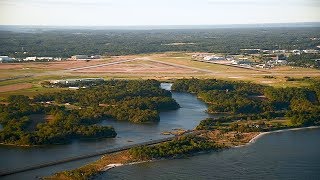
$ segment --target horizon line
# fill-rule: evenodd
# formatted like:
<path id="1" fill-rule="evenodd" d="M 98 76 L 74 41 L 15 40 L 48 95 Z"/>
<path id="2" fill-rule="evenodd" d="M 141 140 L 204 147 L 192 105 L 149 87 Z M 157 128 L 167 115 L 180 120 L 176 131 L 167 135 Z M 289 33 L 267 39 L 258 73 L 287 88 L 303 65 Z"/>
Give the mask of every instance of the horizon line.
<path id="1" fill-rule="evenodd" d="M 221 26 L 246 25 L 274 25 L 293 24 L 320 24 L 320 21 L 305 21 L 303 22 L 276 22 L 256 23 L 237 23 L 217 24 L 164 24 L 158 25 L 154 24 L 146 25 L 148 24 L 129 25 L 122 24 L 120 25 L 53 25 L 35 24 L 0 24 L 0 26 L 30 26 L 49 27 L 146 27 L 151 26 L 149 27 L 160 26 Z"/>

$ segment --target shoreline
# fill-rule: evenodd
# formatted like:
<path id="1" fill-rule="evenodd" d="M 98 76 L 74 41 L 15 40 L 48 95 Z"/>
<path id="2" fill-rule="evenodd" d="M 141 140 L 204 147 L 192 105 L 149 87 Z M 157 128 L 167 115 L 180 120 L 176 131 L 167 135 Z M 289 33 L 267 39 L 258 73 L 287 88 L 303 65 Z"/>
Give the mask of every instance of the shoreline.
<path id="1" fill-rule="evenodd" d="M 106 166 L 105 167 L 105 168 L 101 170 L 101 174 L 103 172 L 106 172 L 114 168 L 115 168 L 123 166 L 127 166 L 132 165 L 145 163 L 149 162 L 153 162 L 160 161 L 161 159 L 159 160 L 153 160 L 141 161 L 126 163 L 119 163 L 109 164 Z"/>
<path id="2" fill-rule="evenodd" d="M 293 128 L 277 130 L 265 132 L 261 132 L 250 140 L 250 141 L 245 144 L 231 147 L 230 148 L 238 148 L 248 146 L 254 143 L 262 137 L 268 134 L 279 133 L 283 132 L 294 131 L 310 129 L 319 129 L 320 127 L 320 126 L 311 126 L 307 127 Z M 114 168 L 125 166 L 133 165 L 138 164 L 152 162 L 160 161 L 161 160 L 166 160 L 164 159 L 153 159 L 155 160 L 141 161 L 134 162 L 128 163 L 108 164 L 107 167 L 106 165 L 102 171 L 101 169 L 101 173 L 106 172 Z M 208 153 L 209 152 L 204 151 L 203 152 L 199 152 L 192 154 L 195 155 L 196 155 Z M 226 150 L 225 149 L 221 149 L 224 150 Z"/>
<path id="3" fill-rule="evenodd" d="M 69 179 L 75 178 L 79 176 L 84 176 L 89 179 L 100 175 L 107 172 L 112 169 L 118 167 L 138 164 L 166 160 L 178 159 L 186 156 L 181 156 L 162 158 L 153 158 L 145 160 L 131 156 L 129 150 L 125 150 L 116 153 L 103 155 L 100 159 L 94 162 L 78 168 L 73 170 L 58 172 L 51 176 L 45 177 L 43 179 Z M 310 126 L 308 127 L 292 128 L 277 130 L 266 132 L 256 132 L 244 133 L 243 138 L 236 141 L 232 141 L 233 137 L 236 133 L 234 132 L 220 138 L 225 138 L 226 141 L 215 142 L 221 147 L 217 149 L 210 149 L 202 151 L 188 153 L 188 157 L 196 156 L 202 154 L 207 154 L 216 150 L 222 151 L 227 149 L 236 148 L 247 146 L 254 143 L 263 136 L 267 134 L 283 132 L 289 131 L 293 131 L 309 129 L 316 129 L 320 128 L 320 126 Z M 219 136 L 219 132 L 210 135 L 211 130 L 210 132 L 203 132 L 206 137 L 211 136 L 211 140 L 213 140 Z"/>
<path id="4" fill-rule="evenodd" d="M 14 144 L 8 143 L 10 144 L 4 143 L 0 143 L 0 146 L 16 147 L 37 147 L 40 145 L 20 145 Z"/>
<path id="5" fill-rule="evenodd" d="M 254 143 L 262 137 L 268 134 L 279 133 L 283 132 L 294 131 L 310 129 L 316 129 L 320 128 L 320 126 L 311 126 L 307 127 L 303 127 L 295 128 L 283 129 L 271 131 L 265 132 L 261 132 L 256 136 L 252 138 L 249 142 L 243 145 L 235 146 L 230 148 L 235 148 L 247 146 Z"/>

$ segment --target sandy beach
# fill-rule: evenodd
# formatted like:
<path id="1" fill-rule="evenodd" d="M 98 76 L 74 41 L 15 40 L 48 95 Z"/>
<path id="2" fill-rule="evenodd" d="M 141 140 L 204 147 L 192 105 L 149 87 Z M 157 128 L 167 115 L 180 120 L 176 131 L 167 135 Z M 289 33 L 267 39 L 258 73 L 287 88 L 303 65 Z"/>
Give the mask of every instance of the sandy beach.
<path id="1" fill-rule="evenodd" d="M 294 131 L 308 129 L 315 129 L 320 128 L 320 126 L 312 126 L 308 127 L 294 128 L 286 129 L 278 130 L 266 132 L 262 132 L 250 140 L 246 145 L 248 145 L 257 141 L 258 139 L 267 134 L 276 133 L 284 132 L 289 131 Z M 244 144 L 243 146 L 245 146 Z"/>
<path id="2" fill-rule="evenodd" d="M 254 137 L 247 143 L 246 144 L 232 147 L 233 148 L 237 148 L 247 146 L 254 143 L 259 139 L 265 135 L 274 133 L 278 133 L 290 131 L 295 131 L 307 129 L 315 129 L 320 128 L 320 126 L 312 126 L 308 127 L 294 128 L 278 130 L 266 132 L 262 132 L 258 134 L 258 135 Z M 106 166 L 103 170 L 103 171 L 107 171 L 113 168 L 119 167 L 122 166 L 133 165 L 148 162 L 152 162 L 157 161 L 159 160 L 150 160 L 148 161 L 143 161 L 128 163 L 120 164 L 122 163 L 116 164 L 110 164 Z M 203 154 L 201 153 L 195 153 L 198 154 Z"/>

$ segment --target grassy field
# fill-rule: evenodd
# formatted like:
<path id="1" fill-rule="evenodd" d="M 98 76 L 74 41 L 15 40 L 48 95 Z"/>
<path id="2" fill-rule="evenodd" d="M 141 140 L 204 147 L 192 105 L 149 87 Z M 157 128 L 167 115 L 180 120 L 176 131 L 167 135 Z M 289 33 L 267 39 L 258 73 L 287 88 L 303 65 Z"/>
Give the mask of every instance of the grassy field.
<path id="1" fill-rule="evenodd" d="M 151 55 L 150 58 L 161 61 L 166 62 L 192 67 L 199 68 L 212 71 L 212 72 L 200 77 L 209 78 L 213 78 L 229 80 L 241 80 L 254 82 L 256 83 L 268 85 L 280 87 L 295 86 L 303 86 L 308 85 L 308 81 L 287 81 L 287 77 L 298 78 L 309 77 L 316 78 L 320 78 L 320 70 L 315 69 L 294 67 L 286 66 L 278 67 L 271 69 L 247 69 L 228 66 L 216 64 L 194 61 L 191 56 L 191 54 L 172 53 L 163 54 Z M 266 78 L 266 76 L 272 76 L 275 78 Z"/>
<path id="2" fill-rule="evenodd" d="M 32 85 L 32 87 L 30 88 L 16 90 L 14 91 L 0 92 L 0 98 L 6 98 L 11 95 L 26 95 L 30 97 L 33 97 L 34 95 L 46 93 L 51 92 L 58 92 L 64 90 L 66 90 L 66 88 L 45 88 L 39 85 Z"/>
<path id="3" fill-rule="evenodd" d="M 107 79 L 156 79 L 165 81 L 174 79 L 185 78 L 214 78 L 228 80 L 238 80 L 249 81 L 261 84 L 279 87 L 296 86 L 306 86 L 309 84 L 307 79 L 303 79 L 303 77 L 320 78 L 320 70 L 305 68 L 301 68 L 285 66 L 265 70 L 259 69 L 246 69 L 196 61 L 192 59 L 192 53 L 170 52 L 166 53 L 144 54 L 137 55 L 110 57 L 102 60 L 90 61 L 89 62 L 83 61 L 46 62 L 13 63 L 11 64 L 0 64 L 0 97 L 6 97 L 12 94 L 24 94 L 32 96 L 39 93 L 44 93 L 50 91 L 58 91 L 61 89 L 48 89 L 40 86 L 41 82 L 47 80 L 71 78 L 100 77 Z M 79 71 L 67 71 L 71 68 L 86 67 L 107 64 L 109 65 L 91 68 Z M 116 64 L 109 64 L 124 60 L 131 60 L 133 61 Z M 288 77 L 296 79 L 292 81 L 288 81 Z"/>

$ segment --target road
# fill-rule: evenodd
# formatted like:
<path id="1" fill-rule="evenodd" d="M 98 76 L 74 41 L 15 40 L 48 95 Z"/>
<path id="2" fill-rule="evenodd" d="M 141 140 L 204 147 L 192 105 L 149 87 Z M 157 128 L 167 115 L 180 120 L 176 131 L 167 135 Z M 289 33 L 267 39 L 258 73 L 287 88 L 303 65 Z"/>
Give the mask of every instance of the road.
<path id="1" fill-rule="evenodd" d="M 130 149 L 135 147 L 142 146 L 153 145 L 173 140 L 173 139 L 186 135 L 191 135 L 189 134 L 197 135 L 202 133 L 206 131 L 202 130 L 198 131 L 191 130 L 188 130 L 183 133 L 179 135 L 169 137 L 161 139 L 144 142 L 130 145 L 117 148 L 114 148 L 98 152 L 76 156 L 55 161 L 38 164 L 37 165 L 27 166 L 23 168 L 12 169 L 7 171 L 0 172 L 0 177 L 19 173 L 38 169 L 42 168 L 56 165 L 65 163 L 79 160 L 86 159 L 99 156 L 118 152 Z"/>
<path id="2" fill-rule="evenodd" d="M 9 175 L 38 169 L 42 168 L 56 165 L 74 161 L 85 159 L 93 157 L 101 156 L 102 155 L 114 153 L 130 149 L 131 148 L 139 146 L 152 145 L 156 144 L 173 140 L 173 139 L 177 137 L 173 136 L 175 137 L 170 137 L 157 140 L 150 141 L 136 144 L 125 146 L 117 148 L 114 148 L 98 152 L 77 156 L 72 157 L 60 160 L 49 162 L 39 164 L 16 169 L 12 169 L 4 172 L 0 172 L 0 177 Z"/>

